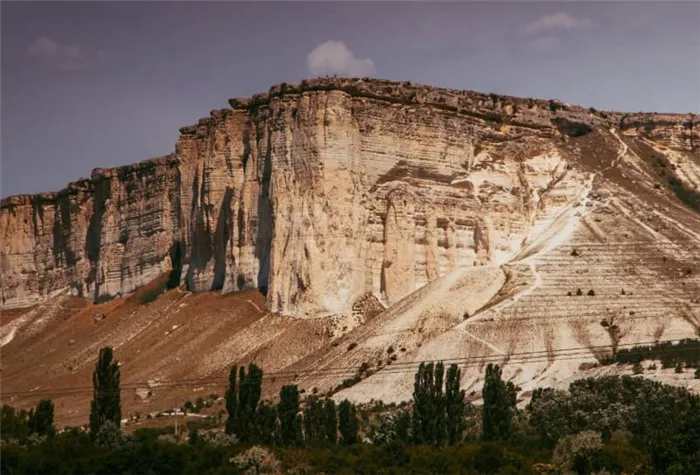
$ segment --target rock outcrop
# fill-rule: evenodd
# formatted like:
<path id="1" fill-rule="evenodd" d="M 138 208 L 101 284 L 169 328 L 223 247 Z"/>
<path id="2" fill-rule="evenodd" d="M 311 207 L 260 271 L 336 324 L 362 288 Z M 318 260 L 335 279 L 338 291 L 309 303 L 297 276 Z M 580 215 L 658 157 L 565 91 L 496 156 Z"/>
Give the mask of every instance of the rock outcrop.
<path id="1" fill-rule="evenodd" d="M 295 316 L 350 314 L 356 301 L 372 293 L 388 306 L 457 268 L 502 264 L 523 250 L 561 210 L 591 191 L 592 173 L 611 164 L 605 161 L 620 145 L 610 128 L 645 147 L 664 147 L 680 172 L 689 155 L 697 159 L 700 142 L 700 118 L 690 115 L 626 114 L 596 111 L 558 102 L 493 95 L 378 80 L 325 78 L 280 85 L 250 99 L 231 99 L 229 109 L 217 110 L 194 125 L 182 128 L 173 154 L 124 167 L 94 170 L 90 179 L 79 180 L 59 192 L 3 199 L 0 217 L 2 240 L 0 247 L 3 309 L 31 306 L 65 290 L 97 302 L 125 295 L 168 272 L 170 286 L 184 284 L 193 291 L 259 288 L 266 294 L 267 311 Z M 695 175 L 678 173 L 680 182 L 693 182 Z"/>

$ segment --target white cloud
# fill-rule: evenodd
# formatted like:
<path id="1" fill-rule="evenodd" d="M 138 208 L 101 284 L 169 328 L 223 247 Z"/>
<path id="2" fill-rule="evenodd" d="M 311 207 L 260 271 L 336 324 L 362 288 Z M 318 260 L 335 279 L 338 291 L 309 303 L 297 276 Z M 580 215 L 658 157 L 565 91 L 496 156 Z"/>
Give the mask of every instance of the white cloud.
<path id="1" fill-rule="evenodd" d="M 327 41 L 315 47 L 308 55 L 307 60 L 307 65 L 310 72 L 314 75 L 334 74 L 350 76 L 371 76 L 375 74 L 375 63 L 370 59 L 357 59 L 342 41 Z"/>
<path id="2" fill-rule="evenodd" d="M 30 56 L 42 59 L 46 61 L 51 65 L 63 69 L 74 69 L 80 66 L 82 62 L 86 59 L 86 53 L 82 48 L 76 45 L 72 45 L 62 44 L 55 40 L 46 36 L 40 36 L 29 46 L 27 51 Z"/>
<path id="3" fill-rule="evenodd" d="M 519 31 L 529 34 L 538 34 L 555 30 L 571 30 L 592 28 L 594 24 L 590 19 L 584 18 L 578 18 L 566 12 L 559 12 L 557 13 L 543 16 L 534 21 L 521 26 Z"/>

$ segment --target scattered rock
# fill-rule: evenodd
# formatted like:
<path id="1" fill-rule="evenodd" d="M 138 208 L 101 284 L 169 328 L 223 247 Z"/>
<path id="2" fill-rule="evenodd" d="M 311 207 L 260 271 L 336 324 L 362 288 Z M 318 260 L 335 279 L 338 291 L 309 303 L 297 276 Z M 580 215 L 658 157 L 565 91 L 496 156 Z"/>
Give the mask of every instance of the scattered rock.
<path id="1" fill-rule="evenodd" d="M 151 392 L 148 388 L 138 388 L 134 391 L 136 396 L 142 400 L 142 401 L 147 399 L 152 393 Z"/>

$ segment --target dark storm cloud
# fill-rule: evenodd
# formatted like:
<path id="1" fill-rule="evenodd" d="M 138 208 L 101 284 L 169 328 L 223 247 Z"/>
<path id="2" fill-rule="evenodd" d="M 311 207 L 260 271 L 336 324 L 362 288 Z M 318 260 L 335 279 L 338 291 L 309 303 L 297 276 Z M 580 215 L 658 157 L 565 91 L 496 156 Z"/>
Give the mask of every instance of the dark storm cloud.
<path id="1" fill-rule="evenodd" d="M 116 166 L 171 152 L 180 126 L 193 123 L 212 109 L 226 106 L 227 98 L 265 91 L 275 83 L 296 81 L 315 74 L 367 75 L 461 88 L 529 96 L 552 97 L 602 109 L 700 112 L 700 28 L 700 3 L 498 2 L 452 3 L 420 2 L 281 2 L 1 2 L 2 85 L 2 195 L 58 189 L 79 176 L 88 176 L 92 168 Z"/>

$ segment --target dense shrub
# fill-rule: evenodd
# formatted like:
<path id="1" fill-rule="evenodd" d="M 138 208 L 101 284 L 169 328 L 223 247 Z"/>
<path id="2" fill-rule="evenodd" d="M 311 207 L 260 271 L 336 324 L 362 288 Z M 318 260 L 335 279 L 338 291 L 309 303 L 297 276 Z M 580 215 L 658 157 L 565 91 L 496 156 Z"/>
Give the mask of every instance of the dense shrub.
<path id="1" fill-rule="evenodd" d="M 635 434 L 639 438 L 646 438 L 664 425 L 673 424 L 678 425 L 683 417 L 690 411 L 697 397 L 683 389 L 663 385 L 643 378 L 619 377 L 590 378 L 572 383 L 568 392 L 550 389 L 538 390 L 534 393 L 528 408 L 533 426 L 540 431 L 541 436 L 550 440 L 555 440 L 567 434 L 572 434 L 587 430 L 597 430 L 607 437 L 615 430 L 625 429 Z"/>
<path id="2" fill-rule="evenodd" d="M 601 361 L 601 364 L 607 365 L 616 363 L 627 364 L 635 364 L 640 363 L 645 360 L 660 360 L 663 366 L 667 368 L 674 367 L 681 363 L 690 368 L 700 367 L 700 339 L 684 339 L 677 343 L 669 342 L 662 342 L 651 345 L 637 346 L 625 349 L 621 349 L 614 355 Z"/>

